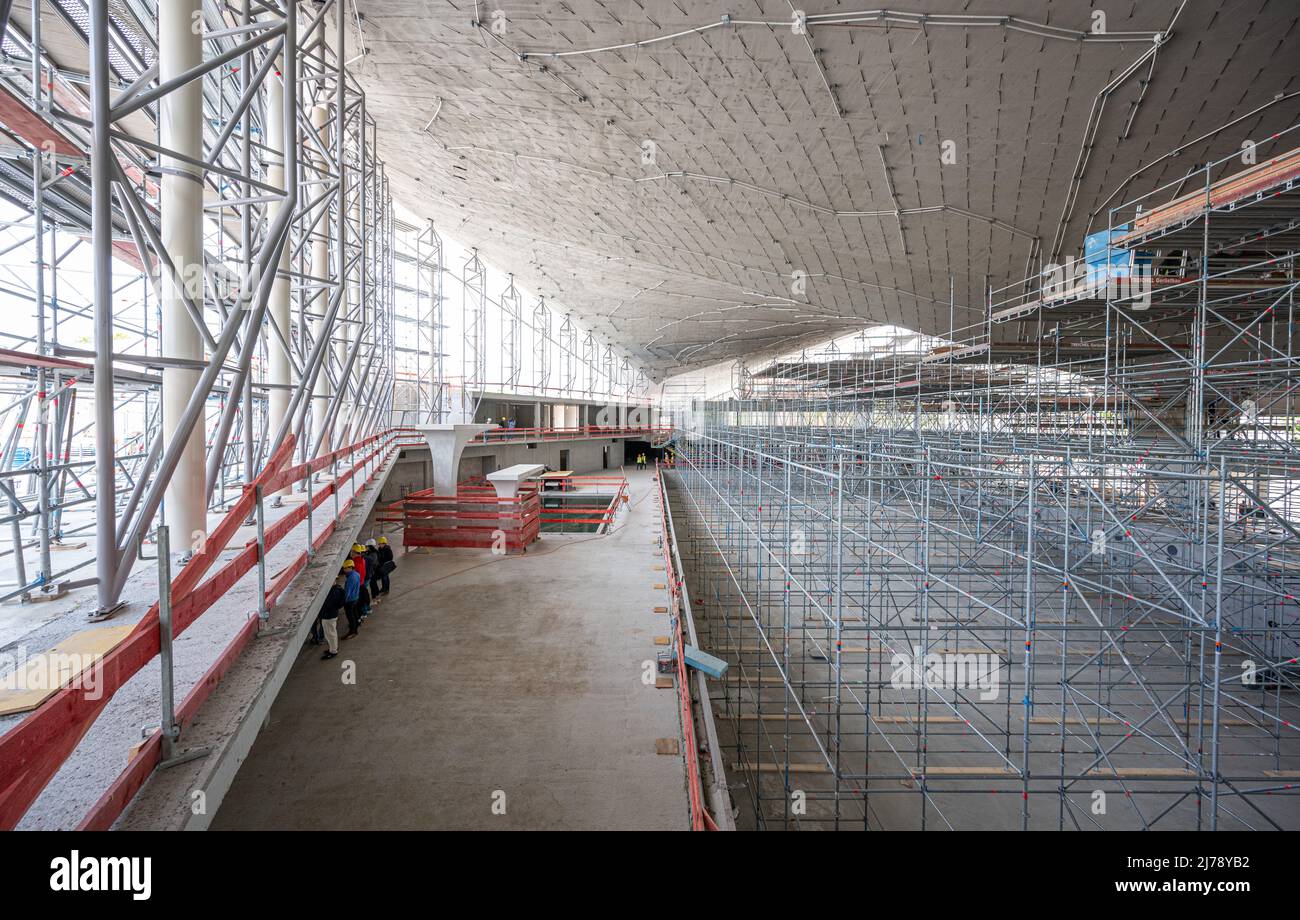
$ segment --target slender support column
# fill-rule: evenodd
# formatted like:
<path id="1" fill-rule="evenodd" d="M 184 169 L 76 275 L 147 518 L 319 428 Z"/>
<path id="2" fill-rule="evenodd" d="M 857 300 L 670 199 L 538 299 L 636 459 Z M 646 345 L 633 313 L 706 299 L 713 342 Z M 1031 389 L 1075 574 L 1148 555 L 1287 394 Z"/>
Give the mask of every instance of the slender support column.
<path id="1" fill-rule="evenodd" d="M 341 295 L 336 325 L 343 327 L 348 316 L 349 304 L 348 264 L 349 236 L 348 226 L 349 178 L 347 166 L 347 104 L 346 49 L 347 36 L 345 8 L 340 3 L 335 10 L 335 48 L 337 71 L 335 82 L 335 111 L 334 146 L 338 180 L 338 193 L 335 217 L 335 271 L 333 276 L 341 287 Z M 327 333 L 336 336 L 339 364 L 346 360 L 347 338 L 337 334 L 342 329 L 330 328 Z M 346 374 L 340 371 L 332 404 L 346 397 Z M 317 450 L 327 450 L 334 437 L 334 431 L 317 435 Z"/>
<path id="2" fill-rule="evenodd" d="M 285 83 L 292 79 L 292 75 L 284 73 L 280 77 L 272 76 L 267 84 L 266 127 L 270 161 L 267 173 L 269 184 L 282 188 L 285 181 L 284 157 L 287 153 L 284 111 Z M 290 399 L 291 368 L 289 356 L 269 326 L 265 333 L 268 358 L 268 409 L 267 430 L 269 434 L 279 429 L 287 417 Z M 286 245 L 283 249 L 271 291 L 269 308 L 270 322 L 280 329 L 288 342 L 290 329 L 290 269 L 291 247 Z M 277 202 L 270 207 L 271 221 L 287 205 Z M 275 504 L 279 504 L 280 497 L 291 493 L 291 487 L 286 487 L 275 496 Z M 296 195 L 296 190 L 289 189 L 291 201 Z M 284 67 L 281 61 L 278 71 Z"/>
<path id="3" fill-rule="evenodd" d="M 200 170 L 177 158 L 161 157 L 161 236 L 163 244 L 184 279 L 203 278 L 202 220 L 203 188 Z M 184 546 L 191 547 L 198 534 L 206 533 L 204 426 L 199 424 L 193 427 L 165 494 L 167 521 Z M 193 15 L 200 10 L 199 0 L 172 0 L 159 6 L 159 80 L 165 83 L 202 63 L 202 35 L 193 28 Z M 197 79 L 181 86 L 160 99 L 160 136 L 162 146 L 200 161 L 202 157 L 202 84 Z M 162 280 L 161 352 L 164 357 L 198 360 L 204 359 L 202 339 L 186 311 L 182 287 L 165 273 Z M 198 383 L 200 372 L 191 368 L 165 367 L 162 373 L 163 426 L 164 440 L 169 442 L 180 426 L 182 415 Z M 195 302 L 201 302 L 201 289 L 192 290 Z"/>
<path id="4" fill-rule="evenodd" d="M 37 369 L 37 428 L 34 454 L 37 466 L 37 485 L 39 512 L 37 524 L 40 564 L 39 578 L 43 593 L 49 594 L 53 586 L 47 583 L 53 572 L 50 543 L 51 528 L 50 479 L 48 468 L 50 464 L 49 391 L 51 382 L 45 367 Z M 36 305 L 37 335 L 37 352 L 46 355 L 45 239 L 46 234 L 43 193 L 44 181 L 43 152 L 33 151 L 33 224 L 35 233 L 34 294 Z M 42 76 L 39 2 L 34 0 L 32 26 L 32 102 L 38 112 L 42 107 Z M 19 554 L 23 551 L 19 545 L 14 551 Z"/>
<path id="5" fill-rule="evenodd" d="M 330 258 L 329 220 L 327 216 L 317 227 L 312 248 L 312 261 L 311 274 L 317 284 L 323 284 L 323 280 L 332 277 Z M 319 438 L 324 428 L 331 394 L 328 375 L 323 372 L 317 376 L 312 399 L 312 440 Z M 312 298 L 313 326 L 313 338 L 318 341 L 329 334 L 325 321 L 330 299 L 329 287 L 316 287 Z M 312 111 L 312 124 L 318 138 L 324 141 L 329 120 L 328 106 L 318 105 Z M 317 156 L 317 174 L 323 173 L 325 168 L 324 158 Z"/>
<path id="6" fill-rule="evenodd" d="M 94 0 L 91 4 L 90 41 L 90 71 L 93 135 L 91 211 L 92 215 L 94 328 L 95 459 L 96 481 L 95 506 L 97 515 L 96 544 L 97 598 L 100 611 L 111 609 L 118 599 L 113 587 L 113 578 L 117 565 L 116 502 L 114 458 L 113 311 L 113 288 L 111 247 L 113 234 L 110 188 L 110 165 L 111 161 L 109 84 L 111 75 L 108 50 L 109 19 L 106 0 Z"/>

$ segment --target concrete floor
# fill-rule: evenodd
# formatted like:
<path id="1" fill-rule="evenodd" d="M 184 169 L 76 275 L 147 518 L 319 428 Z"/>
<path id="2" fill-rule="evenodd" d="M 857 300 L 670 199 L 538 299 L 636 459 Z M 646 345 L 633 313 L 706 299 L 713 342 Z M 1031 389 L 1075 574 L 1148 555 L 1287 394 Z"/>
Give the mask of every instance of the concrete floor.
<path id="1" fill-rule="evenodd" d="M 655 754 L 656 738 L 680 738 L 676 692 L 643 683 L 643 665 L 655 658 L 654 636 L 668 634 L 668 616 L 652 612 L 666 601 L 657 547 L 658 518 L 652 473 L 629 470 L 631 501 L 608 536 L 546 534 L 524 555 L 497 557 L 479 550 L 439 550 L 401 555 L 392 592 L 335 660 L 323 662 L 316 647 L 307 645 L 213 822 L 213 829 L 685 829 L 690 825 L 682 756 Z M 355 666 L 355 684 L 342 679 L 349 665 Z"/>

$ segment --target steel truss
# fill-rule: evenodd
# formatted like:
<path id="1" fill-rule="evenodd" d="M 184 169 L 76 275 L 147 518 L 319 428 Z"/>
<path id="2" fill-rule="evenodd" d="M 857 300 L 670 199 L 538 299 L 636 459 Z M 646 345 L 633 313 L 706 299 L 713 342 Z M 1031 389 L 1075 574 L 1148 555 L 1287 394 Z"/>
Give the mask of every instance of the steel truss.
<path id="1" fill-rule="evenodd" d="M 182 556 L 194 551 L 207 529 L 207 514 L 228 507 L 263 468 L 277 444 L 293 438 L 297 458 L 305 461 L 386 427 L 393 394 L 393 220 L 387 178 L 375 152 L 375 124 L 346 62 L 348 18 L 335 16 L 336 3 L 97 0 L 88 4 L 56 0 L 33 5 L 26 30 L 11 21 L 4 51 L 30 60 L 29 70 L 4 74 L 5 89 L 26 103 L 30 126 L 9 136 L 27 151 L 29 185 L 2 176 L 3 196 L 30 210 L 37 262 L 32 290 L 7 292 L 34 301 L 37 331 L 6 364 L 26 368 L 6 384 L 5 420 L 32 417 L 37 431 L 30 443 L 16 424 L 6 430 L 4 492 L 14 519 L 16 586 L 10 596 L 57 592 L 75 584 L 51 565 L 49 547 L 70 536 L 95 533 L 94 566 L 100 612 L 113 610 L 136 561 L 159 523 L 170 523 Z M 61 277 L 61 264 L 79 250 L 93 255 L 93 283 L 83 292 Z M 76 321 L 94 321 L 91 349 L 72 349 L 59 335 Z M 28 569 L 23 523 L 36 534 L 37 566 Z M 86 60 L 66 60 L 69 36 L 85 41 Z M 34 500 L 14 487 L 25 480 Z"/>

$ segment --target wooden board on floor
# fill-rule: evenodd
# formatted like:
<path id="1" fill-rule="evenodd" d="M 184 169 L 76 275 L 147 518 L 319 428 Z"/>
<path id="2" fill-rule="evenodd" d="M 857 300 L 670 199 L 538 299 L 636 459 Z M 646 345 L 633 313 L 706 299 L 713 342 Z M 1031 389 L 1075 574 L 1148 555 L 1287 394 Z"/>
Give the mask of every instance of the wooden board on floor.
<path id="1" fill-rule="evenodd" d="M 1195 771 L 1184 769 L 1128 767 L 1121 767 L 1113 769 L 1098 767 L 1088 771 L 1086 775 L 1091 776 L 1117 778 L 1121 779 L 1130 778 L 1179 778 L 1186 777 L 1193 778 L 1198 775 Z"/>
<path id="2" fill-rule="evenodd" d="M 661 755 L 676 755 L 680 753 L 680 743 L 678 739 L 674 738 L 659 738 L 655 740 L 655 746 L 656 754 Z"/>
<path id="3" fill-rule="evenodd" d="M 918 767 L 909 768 L 914 777 L 921 776 L 979 776 L 1002 773 L 1019 775 L 1015 771 L 1007 767 L 955 766 L 928 766 L 923 769 Z"/>
<path id="4" fill-rule="evenodd" d="M 654 644 L 657 646 L 666 646 L 670 644 L 671 640 L 669 636 L 654 636 Z"/>
<path id="5" fill-rule="evenodd" d="M 827 764 L 809 763 L 792 763 L 788 765 L 788 769 L 791 774 L 800 773 L 820 773 L 825 774 L 831 772 Z M 750 765 L 749 769 L 759 773 L 784 773 L 787 769 L 786 765 L 778 763 L 762 763 L 754 765 Z M 736 762 L 732 768 L 738 771 L 742 771 L 746 769 L 745 765 Z"/>
<path id="6" fill-rule="evenodd" d="M 29 658 L 19 673 L 6 675 L 0 693 L 0 715 L 7 715 L 36 709 L 52 694 L 73 680 L 82 669 L 104 655 L 123 640 L 135 626 L 130 624 L 81 631 L 62 640 L 47 651 Z"/>
<path id="7" fill-rule="evenodd" d="M 675 687 L 674 679 L 670 676 L 656 676 L 655 687 L 658 689 L 671 689 Z"/>

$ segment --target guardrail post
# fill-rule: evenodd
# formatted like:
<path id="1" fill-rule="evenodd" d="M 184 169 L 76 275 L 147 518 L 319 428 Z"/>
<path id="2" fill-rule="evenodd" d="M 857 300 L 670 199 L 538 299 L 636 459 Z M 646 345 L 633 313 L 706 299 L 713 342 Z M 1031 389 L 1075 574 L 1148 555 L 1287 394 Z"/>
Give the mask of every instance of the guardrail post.
<path id="1" fill-rule="evenodd" d="M 156 531 L 159 589 L 160 676 L 160 695 L 162 718 L 160 729 L 161 737 L 161 758 L 164 763 L 172 758 L 174 741 L 179 737 L 179 726 L 175 723 L 174 702 L 173 656 L 173 628 L 171 587 L 169 527 L 162 524 Z"/>
<path id="2" fill-rule="evenodd" d="M 339 502 L 338 461 L 336 457 L 332 463 L 333 493 L 334 512 L 336 523 L 340 515 Z"/>
<path id="3" fill-rule="evenodd" d="M 263 489 L 261 485 L 256 485 L 255 490 L 256 503 L 255 507 L 256 515 L 258 570 L 258 605 L 259 627 L 268 620 L 268 611 L 266 601 L 266 570 L 265 521 L 263 497 Z"/>
<path id="4" fill-rule="evenodd" d="M 314 475 L 310 473 L 306 478 L 307 488 L 307 509 L 306 522 L 307 544 L 306 549 L 307 557 L 309 561 L 314 557 L 313 516 L 313 490 L 312 486 Z"/>

